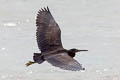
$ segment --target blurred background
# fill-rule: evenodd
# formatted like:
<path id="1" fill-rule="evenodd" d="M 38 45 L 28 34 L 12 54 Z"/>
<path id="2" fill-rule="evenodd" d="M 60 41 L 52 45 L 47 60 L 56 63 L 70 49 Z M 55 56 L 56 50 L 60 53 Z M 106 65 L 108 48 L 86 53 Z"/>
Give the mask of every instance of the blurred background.
<path id="1" fill-rule="evenodd" d="M 120 80 L 120 45 L 120 1 L 118 0 L 0 0 L 0 80 Z M 36 26 L 35 21 L 38 10 L 42 8 L 48 6 L 52 14 L 59 25 L 61 29 L 62 33 L 62 40 L 64 48 L 70 49 L 71 48 L 86 49 L 90 50 L 88 52 L 84 52 L 78 53 L 75 59 L 83 65 L 86 69 L 85 71 L 79 71 L 75 72 L 62 70 L 58 68 L 52 66 L 48 63 L 46 62 L 40 65 L 39 64 L 35 64 L 29 67 L 26 67 L 25 64 L 30 60 L 32 60 L 33 53 L 35 52 L 39 52 L 36 41 Z"/>

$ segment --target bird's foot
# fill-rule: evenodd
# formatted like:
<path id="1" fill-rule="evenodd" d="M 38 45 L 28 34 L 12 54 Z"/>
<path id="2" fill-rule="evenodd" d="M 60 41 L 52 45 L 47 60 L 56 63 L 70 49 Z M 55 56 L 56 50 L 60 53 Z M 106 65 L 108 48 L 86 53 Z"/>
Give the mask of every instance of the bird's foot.
<path id="1" fill-rule="evenodd" d="M 27 67 L 37 62 L 30 61 L 24 65 L 28 66 Z"/>

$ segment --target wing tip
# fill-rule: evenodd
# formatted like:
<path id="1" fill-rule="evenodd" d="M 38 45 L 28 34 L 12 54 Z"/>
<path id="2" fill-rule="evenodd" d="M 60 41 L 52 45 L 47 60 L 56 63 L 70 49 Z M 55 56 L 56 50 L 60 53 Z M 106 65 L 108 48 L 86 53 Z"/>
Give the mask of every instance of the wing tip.
<path id="1" fill-rule="evenodd" d="M 85 68 L 77 66 L 66 66 L 64 67 L 60 67 L 61 69 L 71 71 L 79 71 L 83 70 L 84 72 Z"/>
<path id="2" fill-rule="evenodd" d="M 40 26 L 39 25 L 40 22 L 39 22 L 41 15 L 47 13 L 51 15 L 50 11 L 48 6 L 46 7 L 44 7 L 39 10 L 37 15 L 36 22 L 36 26 Z"/>
<path id="3" fill-rule="evenodd" d="M 38 13 L 45 12 L 49 12 L 50 13 L 49 7 L 47 6 L 48 7 L 44 7 L 39 10 Z"/>

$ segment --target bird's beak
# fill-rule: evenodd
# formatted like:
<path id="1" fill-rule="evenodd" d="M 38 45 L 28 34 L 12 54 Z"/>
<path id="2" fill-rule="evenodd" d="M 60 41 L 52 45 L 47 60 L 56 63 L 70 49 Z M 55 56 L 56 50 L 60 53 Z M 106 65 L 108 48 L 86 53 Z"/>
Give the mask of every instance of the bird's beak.
<path id="1" fill-rule="evenodd" d="M 85 51 L 89 51 L 87 50 L 77 50 L 77 52 Z"/>

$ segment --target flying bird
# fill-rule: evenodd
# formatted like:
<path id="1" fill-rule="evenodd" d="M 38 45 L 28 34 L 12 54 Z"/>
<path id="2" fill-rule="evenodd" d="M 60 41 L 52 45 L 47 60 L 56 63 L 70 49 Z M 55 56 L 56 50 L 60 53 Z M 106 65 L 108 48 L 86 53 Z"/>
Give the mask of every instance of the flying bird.
<path id="1" fill-rule="evenodd" d="M 26 66 L 28 66 L 35 63 L 41 64 L 42 63 L 45 61 L 46 61 L 54 66 L 61 68 L 61 69 L 75 71 L 84 70 L 86 69 L 82 67 L 82 64 L 81 64 L 74 59 L 74 58 L 76 54 L 76 52 L 87 51 L 89 50 L 80 50 L 75 48 L 68 50 L 63 48 L 63 46 L 61 40 L 61 31 L 58 24 L 57 24 L 50 11 L 48 7 L 47 8 L 43 8 L 40 10 L 38 12 L 36 20 L 36 27 L 37 25 L 36 35 L 38 46 L 41 52 L 42 53 L 34 53 L 33 60 L 35 61 L 28 61 L 30 62 L 26 63 Z"/>

